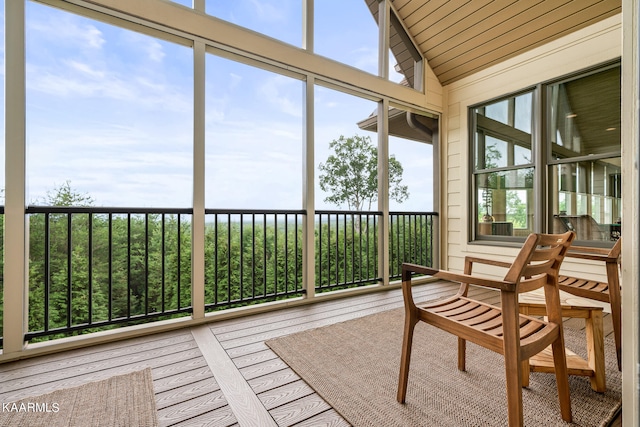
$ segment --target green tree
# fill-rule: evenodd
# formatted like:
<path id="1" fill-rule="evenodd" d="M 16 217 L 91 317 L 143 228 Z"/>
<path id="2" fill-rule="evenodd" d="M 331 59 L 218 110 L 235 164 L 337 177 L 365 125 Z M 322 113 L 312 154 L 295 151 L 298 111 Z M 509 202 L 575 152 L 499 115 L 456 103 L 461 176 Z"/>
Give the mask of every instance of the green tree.
<path id="1" fill-rule="evenodd" d="M 37 201 L 36 204 L 42 204 L 48 206 L 61 206 L 65 207 L 78 206 L 93 206 L 94 202 L 93 198 L 86 193 L 83 194 L 78 192 L 72 188 L 70 180 L 66 180 L 65 182 L 54 189 L 47 192 L 45 198 Z"/>
<path id="2" fill-rule="evenodd" d="M 337 140 L 333 140 L 329 145 L 334 154 L 330 155 L 325 163 L 320 163 L 319 167 L 320 173 L 319 179 L 320 189 L 331 194 L 324 201 L 337 205 L 347 204 L 349 210 L 363 211 L 365 207 L 370 210 L 373 203 L 377 201 L 378 191 L 378 184 L 377 169 L 378 155 L 377 148 L 373 144 L 370 137 L 363 137 L 356 135 L 348 138 L 341 136 Z M 389 197 L 400 204 L 409 197 L 407 185 L 401 185 L 403 170 L 401 163 L 392 154 L 389 159 Z"/>

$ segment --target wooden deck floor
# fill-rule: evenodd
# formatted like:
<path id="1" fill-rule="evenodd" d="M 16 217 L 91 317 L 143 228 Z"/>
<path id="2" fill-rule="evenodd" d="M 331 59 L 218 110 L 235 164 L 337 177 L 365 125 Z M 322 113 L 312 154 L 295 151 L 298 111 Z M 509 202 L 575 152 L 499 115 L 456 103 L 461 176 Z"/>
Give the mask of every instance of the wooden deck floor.
<path id="1" fill-rule="evenodd" d="M 0 365 L 0 402 L 8 402 L 148 367 L 152 368 L 160 426 L 348 426 L 346 422 L 265 345 L 265 340 L 402 306 L 401 290 L 396 289 L 362 296 L 352 297 L 213 323 L 193 328 L 158 334 Z M 414 288 L 417 300 L 434 299 L 457 289 L 453 284 L 437 283 Z M 499 295 L 494 291 L 473 289 L 471 295 L 479 299 L 495 302 Z M 605 318 L 605 334 L 611 334 L 611 322 L 608 314 Z M 582 328 L 582 322 L 576 319 L 567 321 L 567 326 Z"/>

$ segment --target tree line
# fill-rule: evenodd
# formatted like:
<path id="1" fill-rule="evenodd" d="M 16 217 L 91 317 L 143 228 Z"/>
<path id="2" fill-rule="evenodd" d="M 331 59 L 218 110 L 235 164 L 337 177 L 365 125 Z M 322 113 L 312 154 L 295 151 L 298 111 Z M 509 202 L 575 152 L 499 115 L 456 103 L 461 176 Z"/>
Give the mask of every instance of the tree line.
<path id="1" fill-rule="evenodd" d="M 36 213 L 29 215 L 29 331 L 42 334 L 35 340 L 95 331 L 115 326 L 93 326 L 124 321 L 135 322 L 138 317 L 151 315 L 158 319 L 187 315 L 191 306 L 191 215 L 163 214 L 110 214 L 76 213 Z M 304 287 L 302 274 L 303 240 L 301 223 L 265 215 L 250 223 L 226 216 L 208 222 L 205 231 L 205 305 L 209 311 L 303 295 Z M 315 287 L 317 292 L 376 283 L 378 272 L 378 245 L 377 226 L 361 223 L 359 216 L 345 216 L 315 223 Z M 344 156 L 331 156 L 321 167 L 320 183 L 339 197 L 328 201 L 338 204 L 346 202 L 359 210 L 375 199 L 377 184 L 375 170 L 377 152 L 369 139 L 356 137 L 333 141 L 332 148 Z M 413 234 L 390 230 L 396 242 L 390 263 L 397 268 L 406 258 L 407 254 L 425 250 L 424 241 L 432 241 L 430 224 L 420 222 Z M 43 206 L 90 207 L 95 203 L 90 196 L 76 192 L 67 181 L 36 203 Z M 401 201 L 408 197 L 407 186 L 400 186 L 402 166 L 392 157 L 391 166 L 392 196 Z M 355 173 L 367 175 L 360 188 L 354 186 L 358 181 L 342 179 Z M 41 331 L 72 327 L 72 332 L 46 334 Z M 350 186 L 353 191 L 340 191 L 336 186 Z"/>

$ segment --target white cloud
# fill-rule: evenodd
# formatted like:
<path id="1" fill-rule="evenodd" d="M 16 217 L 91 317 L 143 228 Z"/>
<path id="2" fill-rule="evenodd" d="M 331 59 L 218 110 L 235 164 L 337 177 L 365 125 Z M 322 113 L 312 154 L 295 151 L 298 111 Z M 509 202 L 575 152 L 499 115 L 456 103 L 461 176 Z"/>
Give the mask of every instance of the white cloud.
<path id="1" fill-rule="evenodd" d="M 283 12 L 285 8 L 279 7 L 279 4 L 271 4 L 264 0 L 250 0 L 248 9 L 252 11 L 261 21 L 270 22 L 286 22 L 286 16 Z"/>
<path id="2" fill-rule="evenodd" d="M 165 56 L 164 48 L 160 43 L 155 40 L 149 40 L 149 43 L 147 43 L 146 48 L 148 55 L 149 59 L 155 62 L 161 62 Z"/>
<path id="3" fill-rule="evenodd" d="M 243 78 L 241 75 L 235 73 L 231 73 L 229 74 L 230 80 L 228 87 L 230 89 L 234 89 L 240 86 L 242 82 Z"/>
<path id="4" fill-rule="evenodd" d="M 51 9 L 43 10 L 39 9 L 44 6 L 27 3 L 34 12 L 29 14 L 30 18 L 27 20 L 28 30 L 28 34 L 48 38 L 53 34 L 59 40 L 64 40 L 68 43 L 84 49 L 88 48 L 95 49 L 101 49 L 106 42 L 104 35 L 97 27 L 86 22 L 82 19 L 70 14 L 50 13 L 46 13 Z"/>
<path id="5" fill-rule="evenodd" d="M 377 74 L 378 66 L 378 51 L 375 49 L 365 47 L 361 47 L 361 48 L 353 50 L 351 53 L 352 57 L 354 66 L 362 70 L 372 73 Z M 389 62 L 394 62 L 392 58 Z"/>
<path id="6" fill-rule="evenodd" d="M 143 57 L 149 61 L 158 63 L 163 61 L 166 55 L 164 45 L 157 40 L 150 36 L 132 31 L 127 31 L 122 33 L 122 36 L 128 48 L 133 51 L 138 51 L 143 53 Z"/>
<path id="7" fill-rule="evenodd" d="M 263 84 L 258 89 L 258 96 L 268 103 L 276 107 L 280 111 L 294 117 L 302 117 L 302 88 L 300 82 L 283 76 L 274 76 L 265 80 Z"/>
<path id="8" fill-rule="evenodd" d="M 90 64 L 72 60 L 62 61 L 71 69 L 87 75 L 88 77 L 95 78 L 105 78 L 105 71 L 95 70 Z"/>

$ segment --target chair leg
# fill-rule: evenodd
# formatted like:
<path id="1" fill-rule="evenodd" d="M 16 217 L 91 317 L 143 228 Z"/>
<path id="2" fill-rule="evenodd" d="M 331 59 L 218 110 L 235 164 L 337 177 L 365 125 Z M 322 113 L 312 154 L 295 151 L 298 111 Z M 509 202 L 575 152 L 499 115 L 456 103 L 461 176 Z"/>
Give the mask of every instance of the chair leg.
<path id="1" fill-rule="evenodd" d="M 566 355 L 563 341 L 561 336 L 552 344 L 552 348 L 554 363 L 554 367 L 556 379 L 562 419 L 567 422 L 571 422 L 572 418 L 570 396 L 568 377 L 568 372 L 566 362 Z"/>
<path id="2" fill-rule="evenodd" d="M 614 336 L 616 351 L 617 362 L 619 371 L 621 371 L 622 360 L 621 341 L 622 341 L 621 334 L 621 319 L 620 302 L 618 302 L 616 307 L 614 310 L 614 303 L 612 300 L 611 305 L 612 309 L 611 311 Z"/>
<path id="3" fill-rule="evenodd" d="M 610 286 L 610 302 L 612 321 L 613 330 L 616 350 L 616 354 L 618 366 L 619 371 L 621 371 L 622 357 L 621 346 L 622 337 L 621 339 L 621 298 L 619 292 L 612 292 L 611 289 L 615 284 Z"/>
<path id="4" fill-rule="evenodd" d="M 510 352 L 506 342 L 504 358 L 505 362 L 506 384 L 507 402 L 509 426 L 522 426 L 524 418 L 523 413 L 522 386 L 522 363 L 518 356 L 519 348 L 512 348 Z"/>
<path id="5" fill-rule="evenodd" d="M 592 389 L 598 392 L 606 392 L 606 384 L 604 360 L 603 322 L 602 319 L 602 310 L 589 310 L 587 319 L 585 317 L 585 329 L 587 345 L 587 360 L 589 368 L 594 372 L 590 379 Z"/>
<path id="6" fill-rule="evenodd" d="M 405 404 L 408 381 L 409 369 L 411 354 L 413 336 L 414 330 L 418 320 L 416 319 L 414 314 L 409 311 L 405 312 L 405 321 L 403 341 L 398 386 L 397 401 Z"/>
<path id="7" fill-rule="evenodd" d="M 522 374 L 521 372 L 522 380 L 522 387 L 528 387 L 529 385 L 530 370 L 530 366 L 529 359 L 526 359 L 522 361 Z"/>
<path id="8" fill-rule="evenodd" d="M 461 371 L 466 371 L 466 340 L 462 339 L 463 338 L 458 338 L 458 369 Z"/>

